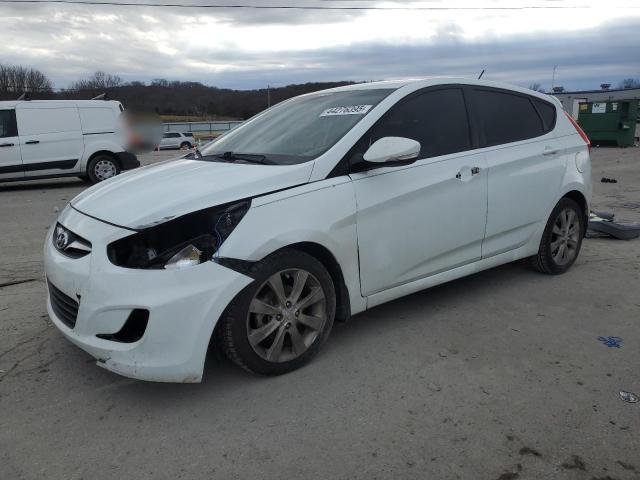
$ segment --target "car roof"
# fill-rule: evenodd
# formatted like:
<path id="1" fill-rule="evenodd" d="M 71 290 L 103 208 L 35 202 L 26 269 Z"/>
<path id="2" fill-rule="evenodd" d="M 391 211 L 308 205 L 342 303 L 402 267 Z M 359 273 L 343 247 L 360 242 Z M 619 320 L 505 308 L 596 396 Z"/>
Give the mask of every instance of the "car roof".
<path id="1" fill-rule="evenodd" d="M 456 84 L 467 85 L 483 86 L 504 89 L 526 94 L 544 99 L 548 101 L 550 97 L 549 95 L 526 88 L 507 83 L 464 77 L 434 76 L 433 77 L 415 78 L 361 83 L 338 87 L 321 91 L 324 92 L 332 92 L 362 90 L 375 89 L 398 89 L 405 88 L 414 90 L 431 86 Z"/>
<path id="2" fill-rule="evenodd" d="M 31 106 L 54 107 L 67 107 L 71 106 L 84 107 L 88 107 L 107 106 L 111 108 L 119 108 L 120 102 L 115 100 L 15 100 L 11 101 L 0 101 L 0 108 L 11 108 L 23 104 Z"/>

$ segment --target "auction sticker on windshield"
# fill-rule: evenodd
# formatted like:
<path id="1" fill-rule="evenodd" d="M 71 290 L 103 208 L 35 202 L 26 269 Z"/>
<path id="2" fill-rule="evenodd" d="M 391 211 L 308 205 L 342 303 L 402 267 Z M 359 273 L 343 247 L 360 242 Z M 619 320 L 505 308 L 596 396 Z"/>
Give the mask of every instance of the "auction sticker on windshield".
<path id="1" fill-rule="evenodd" d="M 328 116 L 343 115 L 362 115 L 368 112 L 373 105 L 352 105 L 350 106 L 342 106 L 332 107 L 323 111 L 320 115 L 320 117 Z"/>

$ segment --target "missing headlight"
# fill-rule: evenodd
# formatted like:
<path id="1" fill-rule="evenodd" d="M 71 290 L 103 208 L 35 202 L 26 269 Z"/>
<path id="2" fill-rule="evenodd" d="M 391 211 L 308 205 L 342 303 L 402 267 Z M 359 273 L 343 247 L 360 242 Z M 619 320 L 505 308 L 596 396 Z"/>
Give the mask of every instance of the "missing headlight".
<path id="1" fill-rule="evenodd" d="M 113 264 L 126 268 L 149 269 L 180 268 L 211 260 L 221 246 L 238 224 L 250 207 L 250 200 L 244 200 L 197 211 L 145 229 L 110 244 L 107 249 L 108 257 Z"/>

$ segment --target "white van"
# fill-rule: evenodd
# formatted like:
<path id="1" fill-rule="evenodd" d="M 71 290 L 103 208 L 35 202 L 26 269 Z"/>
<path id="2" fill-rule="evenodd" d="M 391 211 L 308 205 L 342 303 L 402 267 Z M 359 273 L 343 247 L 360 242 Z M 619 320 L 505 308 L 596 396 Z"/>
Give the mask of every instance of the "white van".
<path id="1" fill-rule="evenodd" d="M 65 100 L 61 101 L 0 101 L 0 181 L 10 181 L 71 176 L 85 178 L 95 183 L 114 176 L 122 171 L 140 166 L 137 156 L 127 151 L 127 134 L 121 114 L 124 110 L 120 102 L 100 100 Z"/>

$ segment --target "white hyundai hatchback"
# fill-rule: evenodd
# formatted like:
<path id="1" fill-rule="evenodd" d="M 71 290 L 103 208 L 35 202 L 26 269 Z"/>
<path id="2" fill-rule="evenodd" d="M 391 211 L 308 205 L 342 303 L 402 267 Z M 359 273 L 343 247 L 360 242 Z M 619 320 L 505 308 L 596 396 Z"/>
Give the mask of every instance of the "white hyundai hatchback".
<path id="1" fill-rule="evenodd" d="M 409 293 L 529 256 L 536 269 L 549 274 L 563 273 L 576 261 L 587 224 L 591 186 L 588 140 L 553 97 L 517 87 L 469 79 L 436 78 L 354 85 L 300 96 L 276 105 L 188 157 L 138 169 L 89 188 L 70 202 L 48 233 L 44 250 L 50 318 L 66 337 L 98 359 L 99 365 L 125 376 L 154 381 L 200 382 L 208 348 L 220 348 L 234 363 L 256 374 L 280 374 L 299 367 L 315 355 L 328 337 L 334 322 Z"/>

